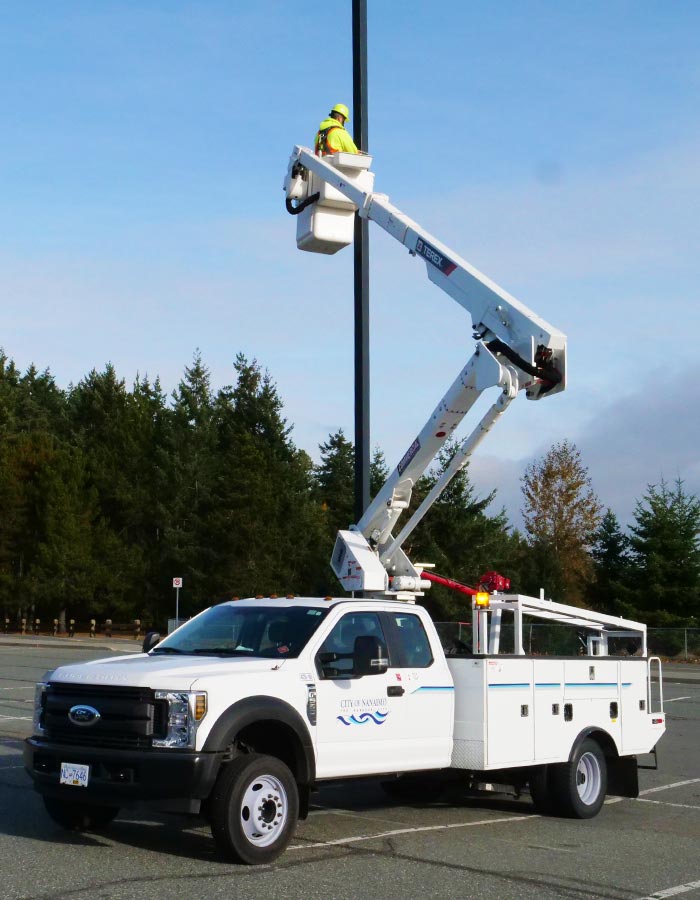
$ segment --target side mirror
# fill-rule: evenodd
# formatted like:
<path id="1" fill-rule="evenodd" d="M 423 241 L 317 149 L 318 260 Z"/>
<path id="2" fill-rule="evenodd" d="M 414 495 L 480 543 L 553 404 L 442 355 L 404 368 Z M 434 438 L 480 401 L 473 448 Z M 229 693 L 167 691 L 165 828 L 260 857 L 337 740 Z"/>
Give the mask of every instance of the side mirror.
<path id="1" fill-rule="evenodd" d="M 146 633 L 142 646 L 142 652 L 147 653 L 161 641 L 161 634 L 156 631 L 150 631 Z"/>
<path id="2" fill-rule="evenodd" d="M 388 668 L 388 661 L 385 648 L 382 641 L 377 636 L 359 636 L 355 638 L 353 658 L 354 659 L 353 672 L 354 677 L 362 677 L 366 675 L 377 675 L 385 673 Z"/>

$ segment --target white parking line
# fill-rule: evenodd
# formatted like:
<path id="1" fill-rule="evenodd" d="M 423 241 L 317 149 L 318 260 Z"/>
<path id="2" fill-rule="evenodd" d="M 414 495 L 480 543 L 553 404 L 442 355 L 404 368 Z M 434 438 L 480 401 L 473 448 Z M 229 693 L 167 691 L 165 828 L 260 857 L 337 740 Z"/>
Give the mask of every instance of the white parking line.
<path id="1" fill-rule="evenodd" d="M 681 885 L 675 886 L 638 899 L 641 900 L 665 900 L 665 898 L 676 896 L 680 894 L 687 893 L 700 887 L 700 881 L 695 881 Z"/>
<path id="2" fill-rule="evenodd" d="M 17 686 L 0 688 L 0 691 L 25 690 L 35 690 L 34 685 L 29 685 L 27 686 Z M 670 702 L 672 701 L 667 701 Z"/>
<path id="3" fill-rule="evenodd" d="M 477 821 L 398 829 L 379 833 L 342 838 L 330 841 L 324 841 L 306 844 L 299 844 L 289 847 L 288 850 L 296 850 L 329 847 L 374 840 L 401 835 L 472 827 L 513 822 L 521 822 L 541 817 L 535 814 L 503 818 L 482 820 Z"/>
<path id="4" fill-rule="evenodd" d="M 7 720 L 24 720 L 31 721 L 33 717 L 12 716 L 0 715 L 0 719 Z"/>
<path id="5" fill-rule="evenodd" d="M 659 805 L 681 808 L 690 809 L 696 809 L 700 810 L 700 806 L 679 803 L 675 803 L 667 801 L 652 800 L 639 797 L 641 798 L 636 798 L 638 802 Z"/>
<path id="6" fill-rule="evenodd" d="M 700 777 L 686 780 L 673 783 L 666 785 L 659 786 L 646 789 L 639 792 L 639 796 L 643 796 L 649 794 L 672 789 L 678 787 L 699 783 L 700 781 Z"/>
<path id="7" fill-rule="evenodd" d="M 324 807 L 316 804 L 309 809 L 309 814 L 315 816 L 332 815 L 360 819 L 377 823 L 384 822 L 392 824 L 401 824 L 398 820 L 367 815 L 343 809 L 335 809 L 331 807 Z"/>
<path id="8" fill-rule="evenodd" d="M 666 703 L 675 702 L 683 700 L 686 700 L 693 699 L 689 696 L 685 696 L 683 697 L 669 698 L 665 698 L 664 702 Z"/>

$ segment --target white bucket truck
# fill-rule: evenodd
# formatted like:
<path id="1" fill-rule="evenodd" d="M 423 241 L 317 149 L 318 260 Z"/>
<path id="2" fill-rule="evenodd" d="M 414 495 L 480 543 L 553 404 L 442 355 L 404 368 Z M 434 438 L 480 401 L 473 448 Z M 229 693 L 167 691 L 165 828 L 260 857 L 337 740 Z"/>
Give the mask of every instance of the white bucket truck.
<path id="1" fill-rule="evenodd" d="M 218 847 L 230 858 L 250 864 L 269 862 L 284 851 L 316 785 L 329 781 L 379 775 L 390 795 L 437 795 L 441 777 L 458 777 L 467 785 L 497 784 L 528 788 L 540 812 L 584 818 L 597 814 L 607 793 L 637 796 L 637 755 L 652 752 L 665 729 L 659 660 L 647 656 L 645 625 L 507 591 L 506 582 L 492 574 L 471 598 L 471 622 L 466 630 L 440 637 L 426 610 L 415 602 L 437 577 L 424 565 L 412 563 L 401 548 L 404 540 L 521 388 L 533 400 L 559 393 L 565 386 L 566 338 L 372 191 L 369 157 L 340 153 L 325 159 L 296 146 L 285 183 L 288 209 L 299 214 L 298 241 L 300 248 L 329 254 L 351 242 L 354 211 L 376 222 L 426 262 L 429 278 L 471 312 L 477 348 L 358 524 L 338 536 L 331 565 L 350 598 L 262 598 L 223 603 L 206 610 L 143 654 L 57 668 L 37 686 L 32 737 L 25 742 L 24 763 L 53 820 L 70 829 L 105 827 L 123 807 L 148 803 L 160 808 L 206 815 Z M 396 537 L 393 528 L 410 501 L 412 487 L 482 392 L 496 387 L 497 399 L 459 449 L 449 469 Z M 580 650 L 568 656 L 525 653 L 525 633 L 532 622 L 552 623 L 581 636 Z M 653 695 L 652 668 L 659 673 Z"/>

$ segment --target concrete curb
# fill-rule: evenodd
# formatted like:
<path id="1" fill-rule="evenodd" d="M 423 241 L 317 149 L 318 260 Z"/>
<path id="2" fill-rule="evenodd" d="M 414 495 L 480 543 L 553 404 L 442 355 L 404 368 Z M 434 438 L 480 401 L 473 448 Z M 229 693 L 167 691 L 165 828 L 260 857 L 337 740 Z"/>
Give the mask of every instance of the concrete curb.
<path id="1" fill-rule="evenodd" d="M 142 640 L 93 638 L 58 638 L 25 636 L 27 637 L 0 635 L 0 646 L 43 648 L 63 648 L 78 647 L 82 649 L 91 648 L 90 649 L 120 651 L 126 653 L 141 653 Z"/>

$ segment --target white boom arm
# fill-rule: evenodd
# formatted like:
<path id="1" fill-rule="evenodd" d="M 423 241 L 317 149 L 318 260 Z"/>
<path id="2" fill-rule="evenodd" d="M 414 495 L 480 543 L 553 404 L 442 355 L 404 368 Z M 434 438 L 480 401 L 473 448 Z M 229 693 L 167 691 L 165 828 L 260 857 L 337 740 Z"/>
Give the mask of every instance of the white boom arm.
<path id="1" fill-rule="evenodd" d="M 414 598 L 427 585 L 400 546 L 521 388 L 533 400 L 564 390 L 566 374 L 566 337 L 469 264 L 390 203 L 387 196 L 372 191 L 371 157 L 346 153 L 320 158 L 307 148 L 296 146 L 291 156 L 285 183 L 288 211 L 298 215 L 297 241 L 300 248 L 330 254 L 351 242 L 354 213 L 371 220 L 408 248 L 410 254 L 424 258 L 429 279 L 470 312 L 477 348 L 359 522 L 349 531 L 340 531 L 330 564 L 346 589 Z M 448 468 L 418 510 L 395 539 L 391 532 L 401 512 L 409 506 L 412 488 L 484 390 L 498 386 L 502 392 L 471 435 L 461 445 Z"/>

